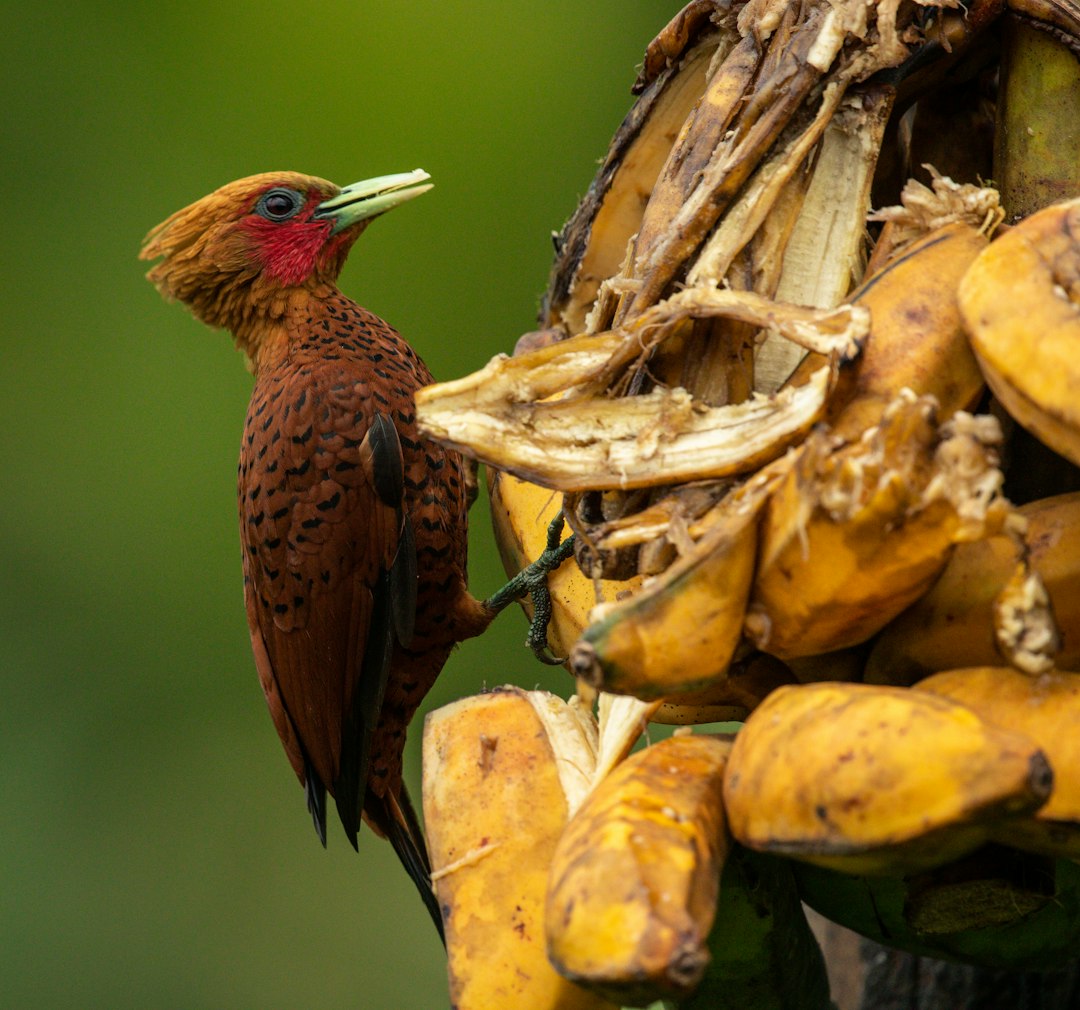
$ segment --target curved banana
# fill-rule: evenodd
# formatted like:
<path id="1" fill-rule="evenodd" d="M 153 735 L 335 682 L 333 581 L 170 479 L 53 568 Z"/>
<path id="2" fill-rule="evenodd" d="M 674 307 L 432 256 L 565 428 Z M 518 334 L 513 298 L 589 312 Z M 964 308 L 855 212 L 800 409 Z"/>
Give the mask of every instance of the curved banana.
<path id="1" fill-rule="evenodd" d="M 925 692 L 857 684 L 823 683 L 777 689 L 751 714 L 737 736 L 725 773 L 724 802 L 732 837 L 749 847 L 859 874 L 901 874 L 947 862 L 985 842 L 991 824 L 1001 818 L 1031 812 L 1048 799 L 1053 777 L 1043 752 L 1025 735 L 996 727 L 957 702 Z"/>
<path id="2" fill-rule="evenodd" d="M 427 715 L 423 740 L 423 806 L 436 893 L 444 914 L 451 1001 L 456 1010 L 481 1010 L 517 1006 L 548 1010 L 613 1010 L 613 1004 L 563 978 L 550 966 L 544 946 L 543 919 L 549 863 L 570 812 L 587 791 L 596 749 L 595 726 L 586 712 L 544 693 L 511 688 L 461 700 Z"/>
<path id="3" fill-rule="evenodd" d="M 992 391 L 1015 419 L 1055 451 L 1080 465 L 1080 199 L 1073 199 L 1032 214 L 990 245 L 974 262 L 961 283 L 959 291 L 960 306 L 974 350 Z"/>
<path id="4" fill-rule="evenodd" d="M 963 703 L 989 722 L 1023 733 L 1043 749 L 1054 771 L 1054 788 L 1046 804 L 1030 815 L 1005 820 L 991 829 L 991 836 L 995 841 L 1051 856 L 1080 859 L 1080 741 L 1076 732 L 1080 721 L 1080 674 L 1055 671 L 1032 678 L 1012 668 L 975 667 L 939 673 L 916 684 L 916 690 L 932 692 Z"/>
<path id="5" fill-rule="evenodd" d="M 1002 527 L 1012 509 L 999 493 L 1002 477 L 995 464 L 1000 432 L 996 419 L 959 412 L 938 428 L 934 400 L 903 391 L 885 411 L 881 422 L 858 441 L 843 443 L 822 430 L 812 434 L 800 449 L 798 459 L 769 500 L 762 522 L 758 560 L 745 625 L 747 636 L 758 648 L 783 659 L 831 652 L 864 642 L 924 593 L 945 566 L 953 543 L 989 536 Z"/>
<path id="6" fill-rule="evenodd" d="M 719 881 L 728 845 L 722 805 L 722 779 L 731 742 L 714 737 L 683 735 L 669 738 L 630 756 L 593 790 L 564 831 L 552 858 L 546 917 L 549 958 L 563 975 L 614 1000 L 641 1006 L 663 997 L 685 997 L 699 983 L 709 958 L 705 946 L 715 913 Z"/>
<path id="7" fill-rule="evenodd" d="M 572 673 L 603 691 L 652 699 L 705 689 L 723 677 L 741 640 L 746 603 L 756 563 L 758 516 L 773 486 L 782 478 L 787 465 L 782 459 L 730 494 L 714 511 L 710 527 L 689 551 L 627 601 L 598 608 L 569 658 Z"/>
<path id="8" fill-rule="evenodd" d="M 864 676 L 868 682 L 906 685 L 935 672 L 963 667 L 1000 665 L 1002 658 L 994 639 L 994 603 L 1015 570 L 1016 544 L 1012 537 L 999 536 L 959 545 L 934 586 L 878 635 L 867 658 Z M 1059 669 L 1080 671 L 1080 492 L 1045 499 L 1022 506 L 1017 510 L 1028 526 L 1024 536 L 1030 568 L 1039 574 L 1048 594 L 1063 639 L 1055 662 Z"/>
<path id="9" fill-rule="evenodd" d="M 829 422 L 836 435 L 853 441 L 880 421 L 885 409 L 903 387 L 919 395 L 934 395 L 942 421 L 958 410 L 970 408 L 983 388 L 983 378 L 964 332 L 956 290 L 972 262 L 989 244 L 984 234 L 967 223 L 955 222 L 934 230 L 909 245 L 860 286 L 849 300 L 871 310 L 871 330 L 862 352 L 830 401 Z M 806 380 L 820 361 L 810 354 L 791 378 L 794 385 Z"/>

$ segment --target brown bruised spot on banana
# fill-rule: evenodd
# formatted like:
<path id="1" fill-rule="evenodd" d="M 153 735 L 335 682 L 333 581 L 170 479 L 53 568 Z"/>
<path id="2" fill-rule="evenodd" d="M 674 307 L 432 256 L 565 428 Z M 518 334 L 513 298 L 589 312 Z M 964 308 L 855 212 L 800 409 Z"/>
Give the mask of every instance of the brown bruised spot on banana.
<path id="1" fill-rule="evenodd" d="M 1007 819 L 991 828 L 991 838 L 1003 844 L 1055 857 L 1080 859 L 1080 734 L 1080 674 L 1052 670 L 1038 676 L 1029 676 L 1009 667 L 975 667 L 942 672 L 917 683 L 914 688 L 947 697 L 966 705 L 990 723 L 1024 734 L 1044 751 L 1054 771 L 1054 787 L 1046 804 L 1027 816 Z"/>
<path id="2" fill-rule="evenodd" d="M 780 688 L 751 713 L 738 735 L 725 773 L 724 802 L 731 833 L 742 845 L 857 874 L 905 874 L 950 861 L 984 843 L 995 823 L 1037 810 L 1049 797 L 1054 779 L 1045 755 L 1026 735 L 996 726 L 960 703 L 925 692 L 857 684 L 823 683 Z"/>
<path id="3" fill-rule="evenodd" d="M 863 643 L 923 594 L 945 566 L 953 544 L 982 538 L 1001 530 L 1012 510 L 1000 492 L 1002 476 L 996 465 L 1001 432 L 996 419 L 959 412 L 940 427 L 936 422 L 935 400 L 902 390 L 884 413 L 881 423 L 853 443 L 837 439 L 824 430 L 813 433 L 799 450 L 796 461 L 772 493 L 762 519 L 759 550 L 745 625 L 747 637 L 759 648 L 783 659 L 831 652 Z"/>
<path id="4" fill-rule="evenodd" d="M 596 787 L 566 827 L 553 853 L 546 909 L 547 949 L 552 962 L 563 975 L 621 1004 L 644 1005 L 662 997 L 683 997 L 694 989 L 708 964 L 707 940 L 715 914 L 720 876 L 728 848 L 722 801 L 722 781 L 731 742 L 714 737 L 685 735 L 672 737 L 631 755 Z"/>
<path id="5" fill-rule="evenodd" d="M 1017 548 L 1014 536 L 1001 535 L 957 546 L 944 571 L 932 588 L 884 629 L 873 642 L 863 675 L 868 682 L 907 685 L 938 671 L 971 666 L 998 666 L 1007 656 L 995 631 L 1003 622 L 995 616 L 1001 607 L 1003 592 L 1017 570 Z M 1052 659 L 1060 670 L 1080 670 L 1080 492 L 1051 497 L 1021 506 L 1016 510 L 1026 527 L 1022 533 L 1027 570 L 1039 577 L 1061 636 L 1060 651 L 1037 653 L 1037 667 Z M 1008 649 L 1023 642 L 1025 621 L 1017 625 L 1006 619 L 1003 635 L 1014 638 Z M 1046 624 L 1042 622 L 1035 621 L 1035 633 Z"/>
<path id="6" fill-rule="evenodd" d="M 992 243 L 971 266 L 959 288 L 960 305 L 973 348 L 992 391 L 1012 417 L 1057 453 L 1080 465 L 1080 231 L 1080 198 L 1053 205 L 1030 216 Z"/>

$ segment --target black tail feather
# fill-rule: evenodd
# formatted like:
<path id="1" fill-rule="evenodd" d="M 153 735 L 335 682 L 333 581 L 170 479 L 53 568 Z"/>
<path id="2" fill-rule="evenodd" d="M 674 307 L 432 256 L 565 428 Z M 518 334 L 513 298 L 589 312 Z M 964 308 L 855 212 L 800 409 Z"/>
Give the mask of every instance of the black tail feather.
<path id="1" fill-rule="evenodd" d="M 311 815 L 317 835 L 323 847 L 327 846 L 326 827 L 326 789 L 305 752 L 304 756 L 305 774 L 305 797 L 308 810 Z"/>
<path id="2" fill-rule="evenodd" d="M 376 797 L 369 792 L 365 802 L 365 814 L 375 827 L 388 838 L 403 866 L 416 887 L 438 932 L 441 941 L 446 945 L 441 911 L 431 883 L 430 866 L 423 834 L 414 809 L 403 784 L 400 799 L 392 796 Z"/>

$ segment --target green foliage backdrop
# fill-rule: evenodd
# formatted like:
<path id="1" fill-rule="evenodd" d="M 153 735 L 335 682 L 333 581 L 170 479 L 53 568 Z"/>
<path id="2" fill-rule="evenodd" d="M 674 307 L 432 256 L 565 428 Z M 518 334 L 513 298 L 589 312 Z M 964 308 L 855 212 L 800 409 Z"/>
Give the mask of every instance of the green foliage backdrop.
<path id="1" fill-rule="evenodd" d="M 338 830 L 322 852 L 265 710 L 247 647 L 234 514 L 234 465 L 250 380 L 228 339 L 159 301 L 135 258 L 142 234 L 165 215 L 234 177 L 281 167 L 315 173 L 341 182 L 421 166 L 435 177 L 435 191 L 372 227 L 353 253 L 342 287 L 401 328 L 442 378 L 472 371 L 530 327 L 552 254 L 548 235 L 572 211 L 630 100 L 628 89 L 645 43 L 678 5 L 639 0 L 438 3 L 68 3 L 6 6 L 0 53 L 3 158 L 0 430 L 4 435 L 0 582 L 0 1005 L 24 1008 L 431 1008 L 447 1005 L 442 952 L 389 848 L 364 833 L 358 858 Z M 525 656 L 521 614 L 509 613 L 486 638 L 461 647 L 431 697 L 428 708 L 499 682 L 565 684 Z M 473 516 L 473 587 L 484 594 L 501 581 L 485 511 Z M 409 781 L 418 788 L 418 725 L 411 737 Z"/>

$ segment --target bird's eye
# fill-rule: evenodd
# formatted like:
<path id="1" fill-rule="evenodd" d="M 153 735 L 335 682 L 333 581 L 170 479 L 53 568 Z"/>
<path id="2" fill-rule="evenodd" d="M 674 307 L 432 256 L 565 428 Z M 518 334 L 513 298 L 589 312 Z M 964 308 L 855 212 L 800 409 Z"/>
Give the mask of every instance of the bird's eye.
<path id="1" fill-rule="evenodd" d="M 255 212 L 261 216 L 273 222 L 285 221 L 295 215 L 304 204 L 300 193 L 287 188 L 274 188 L 263 194 L 256 205 Z"/>

